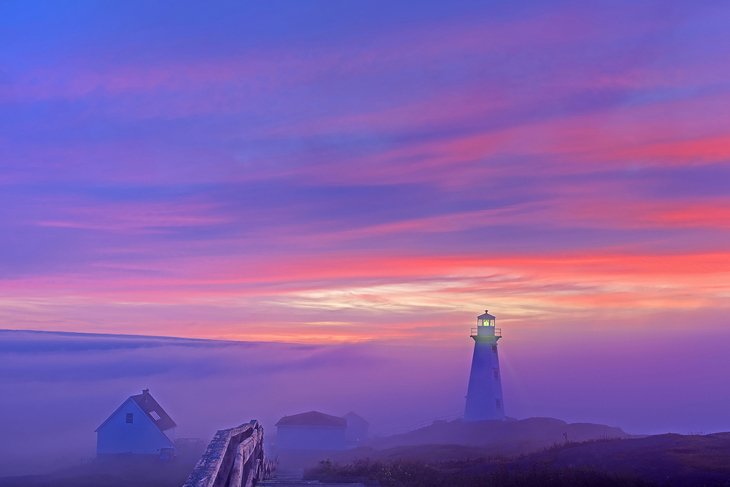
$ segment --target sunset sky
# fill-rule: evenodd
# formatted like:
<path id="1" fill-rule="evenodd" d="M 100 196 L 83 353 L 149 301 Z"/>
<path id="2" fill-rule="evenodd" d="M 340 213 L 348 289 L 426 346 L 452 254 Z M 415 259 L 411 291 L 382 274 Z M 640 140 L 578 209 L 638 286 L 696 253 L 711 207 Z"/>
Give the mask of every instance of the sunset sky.
<path id="1" fill-rule="evenodd" d="M 463 414 L 476 317 L 488 308 L 503 331 L 499 352 L 506 415 L 516 418 L 541 416 L 618 426 L 631 433 L 730 431 L 730 1 L 519 1 L 336 0 L 212 1 L 0 0 L 0 392 L 0 476 L 72 465 L 94 454 L 94 429 L 128 396 L 148 387 L 180 426 L 180 436 L 209 439 L 215 430 L 257 417 L 270 433 L 281 416 L 312 410 L 341 415 L 353 409 L 370 421 L 375 435 L 398 433 Z"/>
<path id="2" fill-rule="evenodd" d="M 579 343 L 663 339 L 726 340 L 730 293 L 730 6 L 720 1 L 391 2 L 371 1 L 211 2 L 145 2 L 2 2 L 0 17 L 0 328 L 318 343 L 417 340 L 468 347 L 468 326 L 487 307 L 512 339 L 513 354 L 535 352 L 542 342 L 567 348 Z M 701 343 L 685 359 L 703 355 Z"/>

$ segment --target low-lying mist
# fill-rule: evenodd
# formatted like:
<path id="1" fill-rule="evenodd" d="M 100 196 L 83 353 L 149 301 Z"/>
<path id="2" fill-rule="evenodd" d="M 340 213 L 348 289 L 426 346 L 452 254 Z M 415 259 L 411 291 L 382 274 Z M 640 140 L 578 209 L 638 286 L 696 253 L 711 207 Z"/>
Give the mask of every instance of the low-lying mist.
<path id="1" fill-rule="evenodd" d="M 435 419 L 454 419 L 462 415 L 473 343 L 466 333 L 448 340 L 410 340 L 321 345 L 234 342 L 114 335 L 96 335 L 0 330 L 0 476 L 36 473 L 77 464 L 95 457 L 95 429 L 128 397 L 147 387 L 178 424 L 176 436 L 200 438 L 207 442 L 217 429 L 231 427 L 254 418 L 262 422 L 269 440 L 276 434 L 274 425 L 281 416 L 315 410 L 339 416 L 353 410 L 370 421 L 372 435 L 402 433 L 431 423 Z M 730 337 L 725 331 L 688 333 L 687 327 L 665 326 L 678 318 L 664 316 L 617 334 L 609 326 L 571 327 L 572 332 L 549 333 L 556 327 L 512 326 L 499 347 L 507 416 L 518 418 L 545 416 L 572 422 L 592 422 L 621 427 L 628 433 L 699 432 L 728 431 L 727 406 L 730 396 L 726 374 L 730 367 L 730 354 L 726 353 Z"/>
<path id="2" fill-rule="evenodd" d="M 432 418 L 459 415 L 465 381 L 450 384 L 449 378 L 468 358 L 451 365 L 446 357 L 435 355 L 432 363 L 445 362 L 426 371 L 414 355 L 426 350 L 370 344 L 335 345 L 331 346 L 232 342 L 106 335 L 91 335 L 18 331 L 0 331 L 0 432 L 0 475 L 35 473 L 82 462 L 94 457 L 96 439 L 94 431 L 127 397 L 147 387 L 178 424 L 176 437 L 198 437 L 207 441 L 217 429 L 230 427 L 254 418 L 262 421 L 268 433 L 274 431 L 274 423 L 284 415 L 315 409 L 340 416 L 354 409 L 371 420 L 375 433 L 387 433 L 422 424 Z"/>

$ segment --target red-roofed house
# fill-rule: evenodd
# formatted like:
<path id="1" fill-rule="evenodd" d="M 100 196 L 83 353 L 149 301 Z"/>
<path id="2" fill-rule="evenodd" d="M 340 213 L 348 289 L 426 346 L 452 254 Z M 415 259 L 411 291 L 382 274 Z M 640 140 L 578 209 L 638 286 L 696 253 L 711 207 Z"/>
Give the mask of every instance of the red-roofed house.
<path id="1" fill-rule="evenodd" d="M 97 436 L 97 455 L 122 454 L 139 454 L 169 456 L 174 450 L 173 436 L 176 424 L 167 413 L 152 396 L 147 388 L 140 394 L 131 396 L 118 407 L 96 430 Z"/>
<path id="2" fill-rule="evenodd" d="M 308 412 L 284 417 L 276 423 L 277 429 L 276 445 L 279 450 L 343 450 L 346 446 L 345 434 L 347 426 L 347 422 L 344 418 L 330 415 L 315 411 Z"/>

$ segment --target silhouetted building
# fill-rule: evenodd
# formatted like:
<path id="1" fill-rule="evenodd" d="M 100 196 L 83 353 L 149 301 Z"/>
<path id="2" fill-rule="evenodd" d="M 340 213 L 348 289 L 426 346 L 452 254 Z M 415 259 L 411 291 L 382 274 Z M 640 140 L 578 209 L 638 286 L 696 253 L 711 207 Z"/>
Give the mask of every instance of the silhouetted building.
<path id="1" fill-rule="evenodd" d="M 346 436 L 347 422 L 344 418 L 330 415 L 315 411 L 282 417 L 276 424 L 277 428 L 276 447 L 280 450 L 343 450 L 346 446 Z"/>
<path id="2" fill-rule="evenodd" d="M 131 396 L 125 401 L 96 429 L 97 437 L 97 455 L 124 454 L 135 454 L 169 456 L 174 452 L 174 445 L 173 441 L 176 424 L 167 413 L 152 396 L 147 388 L 140 394 Z"/>
<path id="3" fill-rule="evenodd" d="M 355 446 L 361 443 L 367 439 L 369 427 L 369 422 L 354 412 L 349 412 L 343 416 L 347 423 L 345 436 L 348 446 Z"/>
<path id="4" fill-rule="evenodd" d="M 505 418 L 498 354 L 497 342 L 501 337 L 501 330 L 496 327 L 496 318 L 485 311 L 485 313 L 477 317 L 477 326 L 471 330 L 471 336 L 475 342 L 464 415 L 465 421 L 500 420 Z"/>

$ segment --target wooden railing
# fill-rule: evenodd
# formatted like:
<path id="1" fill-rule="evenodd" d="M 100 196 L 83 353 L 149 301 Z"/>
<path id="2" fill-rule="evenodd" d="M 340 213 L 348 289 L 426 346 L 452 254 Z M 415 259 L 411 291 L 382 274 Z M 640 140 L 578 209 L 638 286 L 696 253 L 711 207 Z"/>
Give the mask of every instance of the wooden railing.
<path id="1" fill-rule="evenodd" d="M 264 457 L 263 438 L 263 427 L 254 420 L 238 427 L 224 430 L 219 430 L 209 444 L 205 452 L 182 487 L 253 487 L 257 481 L 264 478 L 269 469 Z"/>

